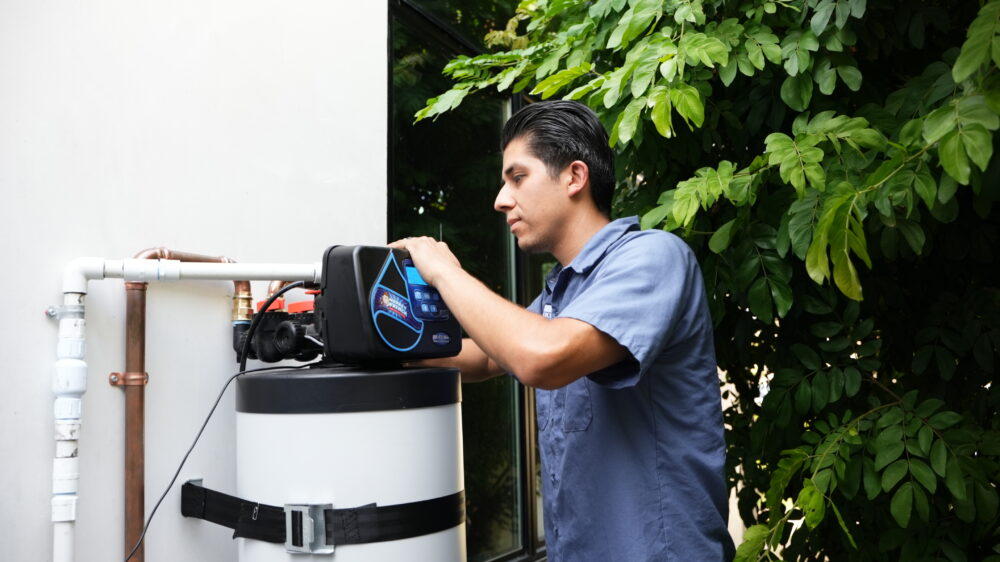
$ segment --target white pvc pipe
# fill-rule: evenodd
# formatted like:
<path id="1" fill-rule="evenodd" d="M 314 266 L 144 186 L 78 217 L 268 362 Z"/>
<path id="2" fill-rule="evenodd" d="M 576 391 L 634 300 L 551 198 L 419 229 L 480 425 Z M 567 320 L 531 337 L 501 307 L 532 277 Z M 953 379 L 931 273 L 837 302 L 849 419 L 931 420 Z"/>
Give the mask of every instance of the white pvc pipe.
<path id="1" fill-rule="evenodd" d="M 59 335 L 53 381 L 56 452 L 53 463 L 51 518 L 53 525 L 53 562 L 72 562 L 74 558 L 74 542 L 79 482 L 78 442 L 82 415 L 82 397 L 85 392 L 87 379 L 85 313 L 84 299 L 89 281 L 120 277 L 126 281 L 149 282 L 179 280 L 268 280 L 320 282 L 322 274 L 321 264 L 263 264 L 182 262 L 177 260 L 162 260 L 132 259 L 108 260 L 103 258 L 83 257 L 71 260 L 63 275 L 63 306 L 52 313 L 59 319 Z"/>

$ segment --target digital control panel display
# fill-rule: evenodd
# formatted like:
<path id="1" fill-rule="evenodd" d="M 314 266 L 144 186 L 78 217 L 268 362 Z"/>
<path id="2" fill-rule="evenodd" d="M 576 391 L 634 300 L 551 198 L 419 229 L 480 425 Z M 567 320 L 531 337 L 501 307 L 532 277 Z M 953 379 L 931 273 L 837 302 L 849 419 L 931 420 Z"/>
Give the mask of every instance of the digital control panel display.
<path id="1" fill-rule="evenodd" d="M 438 321 L 447 319 L 451 316 L 446 306 L 438 291 L 432 287 L 422 278 L 410 259 L 406 259 L 403 264 L 406 277 L 407 290 L 412 306 L 414 315 L 418 318 L 425 321 Z"/>

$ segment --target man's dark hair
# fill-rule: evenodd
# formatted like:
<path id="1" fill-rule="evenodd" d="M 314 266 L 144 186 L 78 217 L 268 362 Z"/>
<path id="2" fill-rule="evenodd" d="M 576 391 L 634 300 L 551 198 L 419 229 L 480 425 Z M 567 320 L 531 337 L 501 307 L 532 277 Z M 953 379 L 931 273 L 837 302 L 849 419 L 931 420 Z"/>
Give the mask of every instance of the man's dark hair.
<path id="1" fill-rule="evenodd" d="M 596 115 L 590 108 L 578 102 L 566 100 L 536 102 L 526 106 L 511 117 L 504 126 L 501 139 L 501 150 L 505 149 L 514 139 L 525 138 L 529 152 L 545 164 L 550 176 L 555 177 L 576 159 L 586 163 L 589 169 L 590 188 L 593 199 L 598 209 L 610 219 L 612 201 L 615 187 L 614 158 L 606 131 Z"/>

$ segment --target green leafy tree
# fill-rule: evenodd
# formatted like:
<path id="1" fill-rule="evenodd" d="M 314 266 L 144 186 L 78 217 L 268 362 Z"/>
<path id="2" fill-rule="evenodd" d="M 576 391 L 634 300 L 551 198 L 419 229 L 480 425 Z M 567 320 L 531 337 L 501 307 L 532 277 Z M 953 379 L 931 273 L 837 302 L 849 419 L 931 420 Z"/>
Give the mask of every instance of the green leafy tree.
<path id="1" fill-rule="evenodd" d="M 685 237 L 701 258 L 711 299 L 720 367 L 727 373 L 729 478 L 748 529 L 737 560 L 1000 560 L 997 481 L 1000 474 L 1000 391 L 992 385 L 1000 337 L 1000 289 L 996 264 L 1000 164 L 994 156 L 995 132 L 1000 126 L 1000 2 L 929 0 L 871 3 L 864 0 L 536 0 L 522 2 L 508 25 L 487 35 L 497 52 L 452 60 L 444 69 L 454 87 L 428 102 L 417 120 L 445 114 L 478 89 L 574 99 L 590 105 L 608 126 L 619 160 L 617 213 L 640 213 L 644 227 L 669 229 Z"/>

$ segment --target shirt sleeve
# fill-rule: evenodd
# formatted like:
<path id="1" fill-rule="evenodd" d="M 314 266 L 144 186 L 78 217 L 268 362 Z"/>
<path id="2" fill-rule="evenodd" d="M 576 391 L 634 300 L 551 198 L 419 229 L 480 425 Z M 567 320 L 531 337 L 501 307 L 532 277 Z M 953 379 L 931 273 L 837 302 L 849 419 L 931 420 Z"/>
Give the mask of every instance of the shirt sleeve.
<path id="1" fill-rule="evenodd" d="M 613 388 L 634 386 L 666 347 L 677 341 L 681 341 L 698 328 L 694 324 L 706 321 L 703 281 L 692 251 L 680 238 L 662 231 L 644 231 L 613 248 L 589 273 L 582 289 L 557 315 L 584 321 L 613 338 L 630 352 L 631 359 L 589 375 L 594 382 Z"/>

